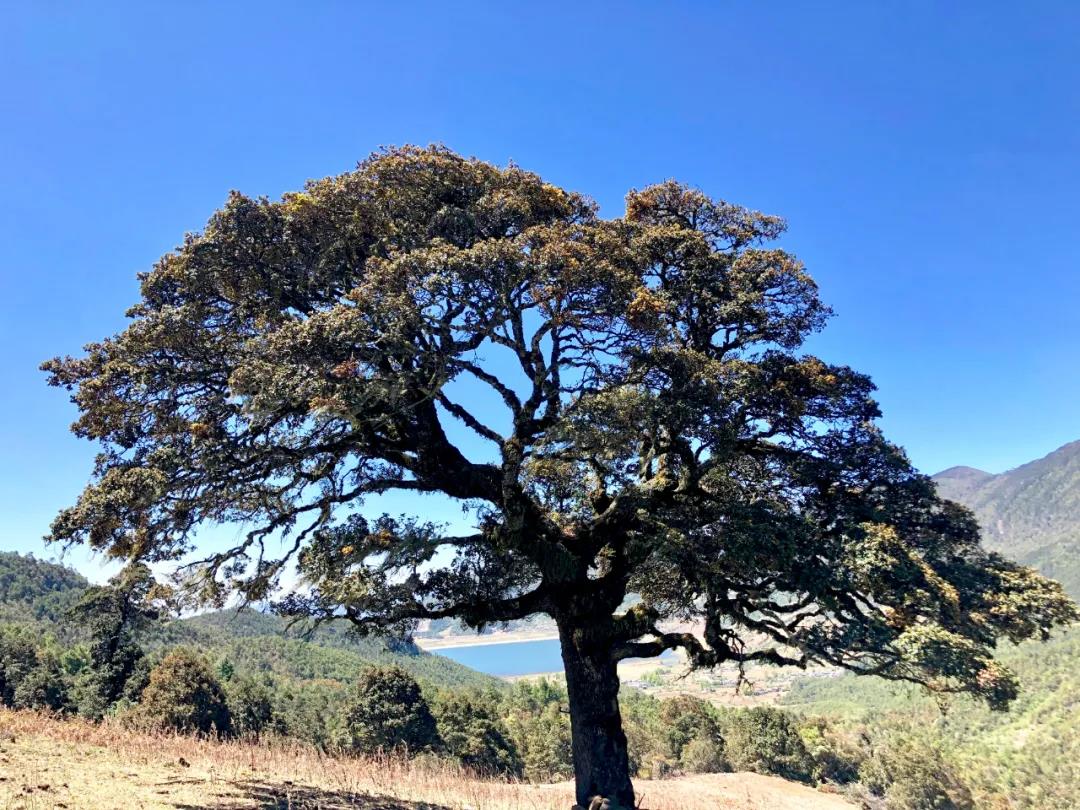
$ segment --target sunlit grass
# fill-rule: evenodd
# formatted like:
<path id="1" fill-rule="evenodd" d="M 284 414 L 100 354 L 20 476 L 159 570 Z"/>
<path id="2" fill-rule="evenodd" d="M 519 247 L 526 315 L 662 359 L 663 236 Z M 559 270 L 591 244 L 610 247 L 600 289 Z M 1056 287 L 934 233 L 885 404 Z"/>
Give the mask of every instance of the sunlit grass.
<path id="1" fill-rule="evenodd" d="M 136 732 L 113 722 L 94 724 L 81 719 L 59 719 L 35 713 L 0 710 L 0 807 L 22 810 L 138 807 L 149 808 L 357 808 L 367 810 L 568 810 L 573 803 L 572 784 L 532 785 L 506 780 L 482 779 L 441 759 L 382 757 L 374 758 L 334 757 L 292 740 L 274 739 L 259 742 L 198 739 L 174 734 Z M 818 793 L 807 787 L 755 774 L 722 774 L 637 783 L 643 807 L 649 810 L 784 809 L 825 810 L 850 807 L 837 796 Z"/>

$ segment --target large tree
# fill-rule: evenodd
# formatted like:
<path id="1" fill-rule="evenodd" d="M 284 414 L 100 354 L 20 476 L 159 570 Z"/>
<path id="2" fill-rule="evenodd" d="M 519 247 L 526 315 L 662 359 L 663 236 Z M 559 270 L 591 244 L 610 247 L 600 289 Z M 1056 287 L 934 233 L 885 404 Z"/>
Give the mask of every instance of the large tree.
<path id="1" fill-rule="evenodd" d="M 236 546 L 204 554 L 195 565 L 204 598 L 268 598 L 289 559 L 297 560 L 306 585 L 283 602 L 294 613 L 347 619 L 364 630 L 405 633 L 416 620 L 456 617 L 474 628 L 546 612 L 558 624 L 569 693 L 578 802 L 599 794 L 627 808 L 633 800 L 618 702 L 617 662 L 681 648 L 695 666 L 756 662 L 800 666 L 820 662 L 951 692 L 973 692 L 1002 707 L 1016 694 L 1016 680 L 991 659 L 995 642 L 1042 636 L 1075 613 L 1057 585 L 982 548 L 971 513 L 937 497 L 933 484 L 879 433 L 870 378 L 799 351 L 830 315 L 809 275 L 792 255 L 771 245 L 784 223 L 671 181 L 629 193 L 623 217 L 602 219 L 592 203 L 515 166 L 500 168 L 441 148 L 380 151 L 350 173 L 313 182 L 275 202 L 234 193 L 206 225 L 141 277 L 142 293 L 127 329 L 73 357 L 46 363 L 52 383 L 70 389 L 81 413 L 74 432 L 103 443 L 92 481 L 75 505 L 58 515 L 50 537 L 140 561 L 191 560 L 198 526 L 214 522 L 247 526 Z M 364 497 L 395 490 L 446 495 L 464 505 L 474 529 L 453 534 L 416 517 L 364 519 Z M 672 621 L 695 622 L 702 632 L 674 632 Z"/>

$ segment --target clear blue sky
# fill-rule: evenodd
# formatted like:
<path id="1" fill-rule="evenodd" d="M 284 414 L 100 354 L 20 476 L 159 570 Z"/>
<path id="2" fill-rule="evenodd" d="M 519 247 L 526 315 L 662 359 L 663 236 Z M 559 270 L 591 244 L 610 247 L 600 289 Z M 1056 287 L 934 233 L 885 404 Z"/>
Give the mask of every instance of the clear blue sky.
<path id="1" fill-rule="evenodd" d="M 886 432 L 927 472 L 962 463 L 1000 472 L 1080 437 L 1080 56 L 1080 7 L 1075 3 L 538 3 L 514 12 L 507 3 L 263 3 L 6 3 L 0 62 L 0 373 L 0 549 L 42 550 L 40 539 L 55 511 L 72 500 L 85 480 L 94 448 L 66 434 L 74 413 L 63 393 L 46 387 L 38 363 L 118 330 L 137 293 L 135 274 L 202 224 L 231 188 L 275 197 L 310 178 L 344 171 L 381 144 L 438 142 L 494 162 L 513 160 L 561 185 L 593 195 L 606 214 L 618 214 L 627 189 L 674 176 L 712 194 L 789 218 L 786 245 L 805 261 L 838 314 L 813 350 L 871 373 L 880 387 Z"/>

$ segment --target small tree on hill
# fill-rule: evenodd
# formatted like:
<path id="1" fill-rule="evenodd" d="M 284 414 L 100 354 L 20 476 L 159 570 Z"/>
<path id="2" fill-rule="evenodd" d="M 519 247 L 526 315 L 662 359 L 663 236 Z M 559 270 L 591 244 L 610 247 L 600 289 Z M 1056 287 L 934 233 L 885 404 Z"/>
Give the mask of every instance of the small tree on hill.
<path id="1" fill-rule="evenodd" d="M 106 586 L 91 586 L 70 611 L 71 615 L 90 635 L 89 666 L 80 676 L 79 713 L 98 719 L 124 694 L 129 682 L 140 670 L 144 654 L 134 636 L 160 617 L 159 590 L 148 567 L 140 563 L 131 563 L 111 579 Z"/>
<path id="2" fill-rule="evenodd" d="M 12 696 L 12 703 L 16 708 L 41 709 L 56 712 L 65 712 L 72 708 L 69 697 L 68 688 L 58 661 L 51 656 L 39 654 L 39 660 L 37 666 L 26 674 L 17 685 Z"/>
<path id="3" fill-rule="evenodd" d="M 274 721 L 274 704 L 272 692 L 266 685 L 246 676 L 237 676 L 233 673 L 226 681 L 225 690 L 233 731 L 239 735 L 257 736 L 271 727 Z"/>
<path id="4" fill-rule="evenodd" d="M 545 678 L 534 681 L 520 681 L 515 684 L 513 691 L 507 700 L 505 720 L 513 742 L 521 757 L 524 777 L 530 781 L 541 782 L 560 781 L 573 776 L 570 723 L 565 710 L 567 697 L 564 689 Z"/>
<path id="5" fill-rule="evenodd" d="M 438 747 L 439 743 L 435 719 L 415 679 L 406 671 L 398 667 L 369 667 L 361 673 L 345 712 L 345 737 L 341 742 L 348 750 L 365 753 L 386 752 L 401 750 L 412 752 L 426 751 Z"/>
<path id="6" fill-rule="evenodd" d="M 668 748 L 667 753 L 675 760 L 682 762 L 685 748 L 695 740 L 699 741 L 695 755 L 700 761 L 709 750 L 716 752 L 716 758 L 722 758 L 724 747 L 719 714 L 715 708 L 700 698 L 684 695 L 664 701 L 660 713 L 659 721 L 665 735 Z M 704 743 L 712 743 L 711 749 Z"/>
<path id="7" fill-rule="evenodd" d="M 215 734 L 222 735 L 232 733 L 232 724 L 225 693 L 216 678 L 210 665 L 203 656 L 190 650 L 178 649 L 168 654 L 152 671 L 135 714 L 138 721 L 152 727 L 188 733 Z"/>
<path id="8" fill-rule="evenodd" d="M 40 658 L 37 644 L 30 630 L 18 627 L 0 627 L 0 706 L 15 706 L 17 691 L 24 680 L 40 666 Z"/>
<path id="9" fill-rule="evenodd" d="M 860 782 L 875 795 L 884 797 L 886 810 L 973 810 L 976 806 L 969 788 L 965 785 L 954 764 L 948 761 L 932 740 L 898 737 L 887 741 L 876 749 L 859 769 Z"/>
<path id="10" fill-rule="evenodd" d="M 513 166 L 501 168 L 441 149 L 408 148 L 377 153 L 351 173 L 316 181 L 276 202 L 233 194 L 201 233 L 190 235 L 145 275 L 129 328 L 78 356 L 45 364 L 52 383 L 72 390 L 80 412 L 75 433 L 104 443 L 91 484 L 51 527 L 54 541 L 89 544 L 121 559 L 174 560 L 191 552 L 200 524 L 230 522 L 252 527 L 235 546 L 206 555 L 197 566 L 203 598 L 220 602 L 231 588 L 257 599 L 270 594 L 287 560 L 297 557 L 309 589 L 285 603 L 290 612 L 351 621 L 363 630 L 402 633 L 418 619 L 458 618 L 475 627 L 546 613 L 558 624 L 568 688 L 578 802 L 599 794 L 626 808 L 634 805 L 618 699 L 617 662 L 681 647 L 695 666 L 753 662 L 798 666 L 821 662 L 949 692 L 972 692 L 1002 708 L 1016 695 L 1016 680 L 991 658 L 996 640 L 1040 637 L 1077 614 L 1057 585 L 982 548 L 972 514 L 937 497 L 934 487 L 880 431 L 870 378 L 800 350 L 830 314 L 801 262 L 774 245 L 784 222 L 670 181 L 628 194 L 624 216 L 604 220 L 591 202 Z M 366 496 L 388 492 L 441 493 L 471 510 L 474 530 L 454 535 L 415 519 L 368 521 L 356 512 Z M 669 630 L 673 619 L 699 622 L 702 635 Z M 284 556 L 267 546 L 285 534 Z"/>

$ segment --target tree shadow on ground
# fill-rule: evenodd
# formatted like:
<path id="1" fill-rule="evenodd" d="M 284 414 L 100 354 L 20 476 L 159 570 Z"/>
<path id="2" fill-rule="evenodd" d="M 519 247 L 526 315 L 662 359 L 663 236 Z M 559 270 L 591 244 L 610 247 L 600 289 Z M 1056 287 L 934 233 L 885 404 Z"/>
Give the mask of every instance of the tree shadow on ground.
<path id="1" fill-rule="evenodd" d="M 427 803 L 406 801 L 354 792 L 322 789 L 304 785 L 255 781 L 229 782 L 229 789 L 222 793 L 220 801 L 212 806 L 221 810 L 251 810 L 256 807 L 260 810 L 452 810 L 446 806 Z M 206 810 L 206 806 L 178 803 L 173 805 L 177 810 Z"/>

